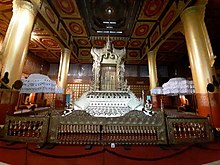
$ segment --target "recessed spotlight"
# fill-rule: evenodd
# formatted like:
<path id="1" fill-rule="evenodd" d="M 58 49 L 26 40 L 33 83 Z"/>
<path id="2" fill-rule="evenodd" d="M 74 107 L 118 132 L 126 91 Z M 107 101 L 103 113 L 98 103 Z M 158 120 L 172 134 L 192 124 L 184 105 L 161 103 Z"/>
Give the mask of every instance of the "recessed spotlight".
<path id="1" fill-rule="evenodd" d="M 106 8 L 105 12 L 109 15 L 110 15 L 114 12 L 113 8 L 109 7 L 107 8 Z"/>
<path id="2" fill-rule="evenodd" d="M 111 8 L 110 10 L 109 8 L 107 11 L 108 14 L 111 14 L 112 12 Z"/>

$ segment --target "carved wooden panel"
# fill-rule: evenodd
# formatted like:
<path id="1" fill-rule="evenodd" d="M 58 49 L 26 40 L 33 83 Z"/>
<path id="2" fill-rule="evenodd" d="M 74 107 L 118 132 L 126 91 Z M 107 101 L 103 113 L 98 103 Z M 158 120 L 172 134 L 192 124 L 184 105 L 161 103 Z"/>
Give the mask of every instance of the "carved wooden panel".
<path id="1" fill-rule="evenodd" d="M 37 56 L 35 56 L 30 53 L 27 56 L 24 66 L 23 71 L 23 73 L 28 74 L 37 73 L 48 74 L 49 70 L 49 63 L 48 63 L 42 59 Z"/>
<path id="2" fill-rule="evenodd" d="M 167 131 L 169 139 L 169 143 L 172 144 L 192 143 L 204 143 L 208 142 L 213 141 L 213 135 L 207 118 L 175 118 L 169 117 L 166 119 L 167 125 Z"/>
<path id="3" fill-rule="evenodd" d="M 51 121 L 49 137 L 49 141 L 53 143 L 72 144 L 108 144 L 112 142 L 119 144 L 166 144 L 167 142 L 166 131 L 164 122 L 164 118 L 162 113 L 158 113 L 151 117 L 147 116 L 141 111 L 132 111 L 121 117 L 111 117 L 107 118 L 97 117 L 90 116 L 89 114 L 84 111 L 75 111 L 68 116 L 62 117 L 56 114 L 52 115 Z"/>
<path id="4" fill-rule="evenodd" d="M 7 116 L 6 120 L 4 134 L 5 132 L 4 138 L 11 141 L 30 142 L 38 143 L 42 143 L 46 142 L 47 133 L 48 127 L 48 117 L 34 117 L 36 118 L 30 117 L 25 117 L 11 116 Z"/>

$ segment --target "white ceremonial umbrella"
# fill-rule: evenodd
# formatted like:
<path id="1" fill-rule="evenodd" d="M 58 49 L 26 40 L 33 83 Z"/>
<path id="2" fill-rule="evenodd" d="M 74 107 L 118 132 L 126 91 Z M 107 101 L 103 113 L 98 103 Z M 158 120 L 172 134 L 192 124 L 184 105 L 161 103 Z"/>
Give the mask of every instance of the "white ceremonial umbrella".
<path id="1" fill-rule="evenodd" d="M 152 89 L 151 88 L 150 93 L 153 94 L 158 95 L 162 95 L 163 93 L 163 88 L 161 87 L 156 87 Z"/>
<path id="2" fill-rule="evenodd" d="M 179 77 L 177 78 L 172 78 L 166 83 L 165 83 L 162 85 L 163 89 L 163 94 L 166 95 L 173 95 L 171 96 L 180 95 L 190 95 L 194 93 L 195 93 L 195 89 L 194 86 L 193 81 L 185 80 L 187 79 Z"/>
<path id="3" fill-rule="evenodd" d="M 63 89 L 62 88 L 57 86 L 56 83 L 56 81 L 50 79 L 48 76 L 40 74 L 32 74 L 26 79 L 22 79 L 23 85 L 20 91 L 20 93 L 63 93 Z"/>

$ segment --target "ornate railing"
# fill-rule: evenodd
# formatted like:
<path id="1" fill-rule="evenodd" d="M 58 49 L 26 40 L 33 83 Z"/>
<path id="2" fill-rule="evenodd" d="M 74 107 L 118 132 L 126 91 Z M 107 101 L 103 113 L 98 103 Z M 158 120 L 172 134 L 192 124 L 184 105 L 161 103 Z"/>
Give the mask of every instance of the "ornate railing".
<path id="1" fill-rule="evenodd" d="M 184 118 L 172 117 L 168 117 L 166 118 L 167 124 L 167 130 L 170 144 L 192 143 L 203 143 L 212 141 L 213 139 L 214 138 L 207 118 Z"/>
<path id="2" fill-rule="evenodd" d="M 162 113 L 155 114 L 154 116 L 147 116 L 142 112 L 138 111 L 135 111 L 128 113 L 122 117 L 114 118 L 109 118 L 109 120 L 107 120 L 103 126 L 102 133 L 102 137 L 103 143 L 105 143 L 109 144 L 113 142 L 113 143 L 126 144 L 166 144 L 167 142 L 166 134 L 164 117 Z"/>
<path id="3" fill-rule="evenodd" d="M 31 117 L 27 117 L 11 116 L 7 116 L 6 119 L 5 129 L 4 136 L 7 140 L 11 141 L 30 142 L 38 143 L 42 143 L 46 142 L 47 133 L 48 129 L 48 122 L 49 117 L 35 117 L 37 116 Z"/>
<path id="4" fill-rule="evenodd" d="M 111 143 L 126 144 L 167 144 L 165 125 L 163 114 L 159 113 L 152 117 L 146 116 L 143 112 L 137 111 L 133 111 L 129 113 L 122 117 L 107 118 L 95 117 L 91 116 L 84 111 L 74 111 L 70 116 L 62 117 L 58 115 L 52 116 L 50 129 L 49 142 L 53 143 L 74 144 L 107 144 Z"/>
<path id="5" fill-rule="evenodd" d="M 139 145 L 148 144 L 170 144 L 193 143 L 205 143 L 213 140 L 213 134 L 207 118 L 201 118 L 197 117 L 193 118 L 175 117 L 165 117 L 162 112 L 158 112 L 152 116 L 146 116 L 142 111 L 132 111 L 121 117 L 111 117 L 107 118 L 101 117 L 94 117 L 83 111 L 75 111 L 67 116 L 63 116 L 53 110 L 50 116 L 40 117 L 35 116 L 31 117 L 7 116 L 4 131 L 4 138 L 11 141 L 42 143 L 71 144 L 109 144 L 113 143 L 118 144 L 141 144 Z"/>
<path id="6" fill-rule="evenodd" d="M 51 115 L 50 128 L 49 137 L 49 141 L 50 143 L 69 144 L 100 144 L 100 131 L 101 125 L 102 123 L 100 119 L 96 119 L 84 111 L 74 111 L 73 115 L 63 117 L 59 114 L 52 113 Z"/>

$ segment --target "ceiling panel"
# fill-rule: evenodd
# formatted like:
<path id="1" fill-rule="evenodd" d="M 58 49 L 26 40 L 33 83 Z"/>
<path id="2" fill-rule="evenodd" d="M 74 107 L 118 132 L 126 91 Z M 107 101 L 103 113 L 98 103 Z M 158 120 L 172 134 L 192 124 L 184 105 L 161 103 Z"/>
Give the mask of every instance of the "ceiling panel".
<path id="1" fill-rule="evenodd" d="M 76 4 L 76 1 L 74 0 L 55 0 L 57 1 L 52 0 L 50 1 L 59 14 L 60 17 L 67 18 L 80 18 L 80 14 Z"/>
<path id="2" fill-rule="evenodd" d="M 80 37 L 79 36 L 83 37 L 87 37 L 87 33 L 84 27 L 83 21 L 81 20 L 71 20 L 65 19 L 64 21 L 66 26 L 73 37 L 74 36 Z"/>
<path id="3" fill-rule="evenodd" d="M 37 44 L 43 45 L 46 49 L 51 50 L 58 50 L 62 49 L 60 47 L 60 45 L 53 37 L 49 36 L 39 36 L 35 38 L 35 41 L 39 43 Z"/>
<path id="4" fill-rule="evenodd" d="M 183 41 L 181 40 L 168 40 L 162 44 L 159 49 L 160 52 L 172 52 L 179 46 L 183 44 Z"/>
<path id="5" fill-rule="evenodd" d="M 141 56 L 140 55 L 140 50 L 127 50 L 127 61 L 130 60 L 139 60 Z"/>
<path id="6" fill-rule="evenodd" d="M 144 1 L 144 4 L 141 10 L 140 14 L 138 18 L 140 19 L 138 20 L 152 20 L 157 21 L 159 17 L 164 10 L 166 6 L 169 1 L 170 0 L 163 0 L 165 1 L 157 0 L 147 0 L 149 1 Z"/>
<path id="7" fill-rule="evenodd" d="M 173 3 L 166 14 L 165 15 L 161 21 L 161 31 L 163 32 L 175 21 L 175 17 L 176 17 L 178 13 L 177 14 L 177 10 L 178 12 L 176 4 L 174 1 Z"/>
<path id="8" fill-rule="evenodd" d="M 130 39 L 128 46 L 128 48 L 138 48 L 142 47 L 143 43 L 144 43 L 145 39 Z"/>
<path id="9" fill-rule="evenodd" d="M 153 23 L 151 22 L 137 22 L 135 26 L 134 30 L 132 34 L 132 38 L 146 38 L 150 31 L 153 25 Z"/>
<path id="10" fill-rule="evenodd" d="M 158 51 L 158 59 L 161 59 L 161 62 L 177 60 L 176 56 L 180 54 L 187 56 L 187 50 L 184 35 L 180 32 L 175 32 L 165 41 L 166 36 L 179 20 L 179 15 L 185 7 L 193 4 L 197 0 L 119 0 L 53 0 L 44 0 L 36 19 L 32 34 L 32 39 L 29 45 L 29 50 L 40 56 L 49 62 L 55 62 L 59 63 L 61 50 L 61 47 L 69 48 L 71 51 L 71 62 L 90 63 L 92 62 L 90 51 L 92 47 L 100 48 L 104 47 L 108 35 L 115 48 L 126 48 L 127 54 L 125 59 L 127 64 L 147 64 L 147 51 L 154 49 L 161 42 L 163 42 Z M 209 0 L 206 10 L 206 15 L 205 20 L 212 42 L 215 42 L 215 49 L 219 48 L 219 22 L 220 9 L 218 0 Z M 7 30 L 12 14 L 12 0 L 0 0 L 0 34 L 4 36 Z M 109 33 L 98 33 L 97 30 Z M 108 23 L 103 23 L 104 20 Z"/>
<path id="11" fill-rule="evenodd" d="M 74 37 L 75 42 L 77 43 L 78 47 L 91 47 L 90 40 L 87 38 L 81 38 L 83 37 L 79 38 Z"/>

